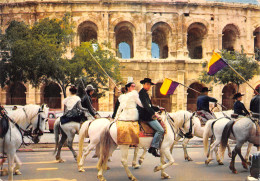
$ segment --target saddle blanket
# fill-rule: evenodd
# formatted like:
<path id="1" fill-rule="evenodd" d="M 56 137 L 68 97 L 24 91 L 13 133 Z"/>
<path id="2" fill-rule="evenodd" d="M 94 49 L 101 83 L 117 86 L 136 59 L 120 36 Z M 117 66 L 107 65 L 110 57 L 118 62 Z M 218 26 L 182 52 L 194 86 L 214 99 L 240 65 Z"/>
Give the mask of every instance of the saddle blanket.
<path id="1" fill-rule="evenodd" d="M 65 116 L 61 116 L 60 119 L 60 121 L 62 125 L 73 121 L 76 122 L 80 123 L 81 121 L 81 117 L 80 116 L 72 118 L 69 118 Z"/>
<path id="2" fill-rule="evenodd" d="M 123 144 L 130 145 L 135 145 L 139 144 L 139 126 L 138 121 L 121 121 L 119 120 L 116 122 L 117 126 L 117 143 L 120 145 L 125 145 Z"/>
<path id="3" fill-rule="evenodd" d="M 154 129 L 152 128 L 146 123 L 142 121 L 138 122 L 140 123 L 140 132 L 139 137 L 153 137 L 155 133 Z M 159 121 L 159 122 L 163 128 L 164 130 L 164 134 L 165 134 L 167 130 L 166 131 L 166 127 L 165 124 L 161 121 Z"/>

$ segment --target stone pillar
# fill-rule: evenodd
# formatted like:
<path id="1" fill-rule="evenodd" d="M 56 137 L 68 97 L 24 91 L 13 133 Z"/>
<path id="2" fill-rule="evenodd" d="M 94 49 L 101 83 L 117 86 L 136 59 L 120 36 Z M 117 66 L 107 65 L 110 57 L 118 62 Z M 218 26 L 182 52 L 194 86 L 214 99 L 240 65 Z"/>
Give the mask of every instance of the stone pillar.
<path id="1" fill-rule="evenodd" d="M 36 88 L 35 91 L 35 104 L 36 104 L 40 105 L 41 103 L 41 92 L 39 88 Z"/>
<path id="2" fill-rule="evenodd" d="M 1 93 L 1 98 L 0 102 L 2 105 L 6 105 L 7 99 L 6 94 L 7 94 L 6 90 L 3 90 L 2 88 Z"/>
<path id="3" fill-rule="evenodd" d="M 29 85 L 25 87 L 27 87 L 27 92 L 25 92 L 26 94 L 26 104 L 35 104 L 36 103 L 35 98 L 35 88 L 33 88 L 31 84 L 27 83 Z"/>
<path id="4" fill-rule="evenodd" d="M 185 105 L 184 107 L 185 101 L 184 103 L 185 97 L 185 87 L 180 85 L 179 85 L 177 89 L 177 110 L 186 110 Z M 181 61 L 183 62 L 177 63 L 182 64 L 183 68 L 182 70 L 182 68 L 178 70 L 177 71 L 177 81 L 180 83 L 184 84 L 185 77 L 184 62 L 185 61 Z"/>

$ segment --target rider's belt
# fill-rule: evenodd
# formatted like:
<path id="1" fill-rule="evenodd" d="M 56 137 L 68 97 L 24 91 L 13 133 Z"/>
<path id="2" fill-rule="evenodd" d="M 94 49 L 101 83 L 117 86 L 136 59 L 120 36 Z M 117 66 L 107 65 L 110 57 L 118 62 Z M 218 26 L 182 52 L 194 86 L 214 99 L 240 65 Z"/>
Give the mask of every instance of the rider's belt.
<path id="1" fill-rule="evenodd" d="M 118 120 L 118 121 L 131 122 L 137 122 L 139 120 Z"/>

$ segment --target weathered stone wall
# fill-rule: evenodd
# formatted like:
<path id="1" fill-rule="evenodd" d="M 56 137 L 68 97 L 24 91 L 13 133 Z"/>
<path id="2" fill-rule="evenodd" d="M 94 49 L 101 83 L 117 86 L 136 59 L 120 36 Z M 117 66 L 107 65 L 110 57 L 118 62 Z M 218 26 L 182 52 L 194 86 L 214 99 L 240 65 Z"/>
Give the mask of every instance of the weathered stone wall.
<path id="1" fill-rule="evenodd" d="M 97 38 L 99 42 L 109 41 L 115 49 L 116 47 L 116 38 L 115 27 L 122 22 L 127 22 L 133 34 L 133 58 L 129 59 L 120 59 L 121 63 L 125 68 L 121 70 L 123 78 L 126 80 L 129 76 L 134 78 L 138 88 L 141 88 L 139 81 L 145 77 L 150 77 L 155 82 L 162 82 L 165 77 L 170 78 L 188 86 L 193 83 L 198 81 L 199 75 L 203 69 L 201 63 L 209 60 L 213 50 L 217 52 L 222 49 L 222 43 L 223 31 L 229 27 L 236 32 L 234 50 L 240 50 L 242 45 L 248 55 L 254 55 L 254 38 L 253 34 L 254 30 L 260 27 L 260 7 L 256 5 L 236 4 L 207 2 L 203 0 L 199 1 L 178 0 L 178 1 L 165 0 L 141 1 L 122 1 L 116 0 L 112 1 L 84 0 L 66 0 L 62 1 L 54 0 L 29 1 L 21 0 L 7 0 L 0 5 L 1 30 L 4 31 L 7 27 L 9 21 L 14 20 L 23 21 L 30 25 L 39 20 L 47 17 L 52 18 L 61 18 L 66 12 L 70 12 L 72 16 L 72 20 L 76 22 L 76 33 L 80 24 L 89 21 L 94 23 L 97 27 Z M 164 59 L 151 59 L 152 28 L 159 22 L 164 23 L 168 33 L 166 34 L 168 46 L 168 58 Z M 191 59 L 189 55 L 187 42 L 188 32 L 192 27 L 199 31 L 203 31 L 202 44 L 202 59 Z M 170 99 L 172 103 L 172 111 L 186 109 L 187 105 L 187 89 L 183 87 L 179 86 Z M 99 109 L 105 111 L 111 111 L 113 107 L 114 86 L 110 83 L 111 90 L 107 92 L 106 96 L 99 100 Z M 27 95 L 28 103 L 39 103 L 41 92 L 27 85 Z M 247 85 L 242 85 L 240 91 L 246 94 L 244 101 L 246 106 L 249 106 L 249 102 L 252 96 L 253 92 Z M 211 95 L 215 97 L 221 102 L 223 85 L 214 85 Z M 255 87 L 260 84 L 259 75 L 249 82 Z M 5 102 L 5 90 L 1 89 L 0 100 L 3 105 Z M 75 38 L 74 45 L 80 45 L 79 33 Z M 213 85 L 203 85 L 211 87 Z"/>

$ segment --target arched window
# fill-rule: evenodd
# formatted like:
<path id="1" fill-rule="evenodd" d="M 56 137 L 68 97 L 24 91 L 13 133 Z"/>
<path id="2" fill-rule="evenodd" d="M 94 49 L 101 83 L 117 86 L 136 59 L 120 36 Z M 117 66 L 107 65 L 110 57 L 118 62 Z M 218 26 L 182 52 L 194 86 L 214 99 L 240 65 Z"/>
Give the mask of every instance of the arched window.
<path id="1" fill-rule="evenodd" d="M 9 105 L 26 105 L 26 87 L 21 82 L 17 82 L 13 84 L 12 84 L 9 89 L 7 93 L 7 100 L 6 104 Z"/>
<path id="2" fill-rule="evenodd" d="M 197 110 L 197 98 L 200 94 L 190 89 L 187 89 L 187 109 L 188 111 L 192 111 L 192 112 Z M 200 92 L 201 92 L 201 91 L 203 87 L 200 83 L 193 83 L 188 87 L 190 87 Z"/>
<path id="3" fill-rule="evenodd" d="M 117 25 L 116 26 L 114 30 L 115 32 L 116 44 L 116 48 L 118 51 L 118 52 L 117 56 L 123 58 L 133 58 L 134 56 L 134 51 L 133 53 L 134 47 L 133 43 L 134 35 L 133 37 L 135 29 L 133 25 L 129 22 L 122 22 Z M 129 55 L 130 53 L 130 57 Z"/>
<path id="4" fill-rule="evenodd" d="M 128 44 L 125 42 L 121 42 L 119 45 L 119 56 L 117 56 L 123 59 L 129 59 L 131 56 L 131 52 L 129 44 Z"/>
<path id="5" fill-rule="evenodd" d="M 187 42 L 187 48 L 189 53 L 189 57 L 192 59 L 202 59 L 203 57 L 203 49 L 202 44 L 203 46 L 203 40 L 205 36 L 207 33 L 207 29 L 205 25 L 201 23 L 196 22 L 191 24 L 188 29 Z"/>
<path id="6" fill-rule="evenodd" d="M 222 104 L 228 109 L 233 109 L 233 107 L 235 100 L 233 98 L 234 94 L 236 93 L 237 87 L 235 84 L 228 84 L 226 85 L 225 85 L 222 91 L 223 95 L 222 96 Z"/>
<path id="7" fill-rule="evenodd" d="M 234 51 L 236 47 L 235 46 L 237 37 L 239 36 L 239 32 L 236 26 L 232 24 L 230 24 L 225 26 L 222 32 L 223 35 L 222 40 L 222 49 L 226 49 L 228 51 Z"/>
<path id="8" fill-rule="evenodd" d="M 59 108 L 57 109 L 61 108 L 61 89 L 58 84 L 57 84 L 53 82 L 50 83 L 44 87 L 43 96 L 43 102 L 41 103 L 45 103 L 51 108 Z"/>
<path id="9" fill-rule="evenodd" d="M 167 23 L 163 22 L 159 22 L 154 25 L 153 26 L 151 30 L 152 32 L 152 51 L 151 49 L 152 58 L 159 58 L 163 59 L 168 58 L 168 43 L 169 33 L 171 32 L 171 28 L 170 27 Z M 159 57 L 157 57 L 158 55 L 157 55 L 159 51 Z"/>
<path id="10" fill-rule="evenodd" d="M 96 24 L 90 21 L 86 21 L 82 23 L 81 23 L 78 28 L 78 33 L 80 41 L 81 42 L 85 42 L 93 40 L 97 40 L 97 33 L 98 29 Z"/>

